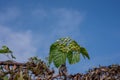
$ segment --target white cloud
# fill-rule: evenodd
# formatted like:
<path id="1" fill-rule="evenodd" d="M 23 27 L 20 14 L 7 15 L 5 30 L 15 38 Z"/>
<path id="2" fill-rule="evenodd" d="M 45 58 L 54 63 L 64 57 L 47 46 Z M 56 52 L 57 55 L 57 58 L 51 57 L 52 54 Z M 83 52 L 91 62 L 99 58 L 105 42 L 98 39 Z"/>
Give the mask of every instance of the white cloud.
<path id="1" fill-rule="evenodd" d="M 78 11 L 74 10 L 70 10 L 63 8 L 61 9 L 59 9 L 53 10 L 53 14 L 54 14 L 56 18 L 57 16 L 57 20 L 54 26 L 55 26 L 54 31 L 54 33 L 56 33 L 63 36 L 64 35 L 72 35 L 70 34 L 74 35 L 78 35 L 74 33 L 76 33 L 76 30 L 78 34 L 80 28 L 80 24 L 83 19 L 83 15 Z"/>
<path id="2" fill-rule="evenodd" d="M 9 27 L 13 25 L 11 25 L 6 27 L 7 26 L 3 26 L 3 24 L 8 25 L 6 24 L 12 22 L 10 21 L 15 22 L 16 20 L 20 15 L 20 10 L 17 8 L 6 8 L 0 11 L 0 47 L 3 45 L 7 45 L 13 52 L 13 53 L 16 57 L 17 58 L 16 61 L 23 61 L 21 62 L 28 60 L 28 58 L 33 57 L 31 56 L 36 56 L 36 49 L 34 45 L 34 42 L 33 37 L 31 32 L 27 30 L 28 31 L 21 32 L 17 32 L 13 30 L 11 30 L 13 29 Z M 8 58 L 6 56 L 2 55 L 0 55 L 0 60 L 7 60 Z"/>
<path id="3" fill-rule="evenodd" d="M 5 45 L 6 45 L 15 53 L 13 53 L 16 57 L 17 58 L 16 61 L 26 61 L 29 57 L 36 56 L 35 52 L 36 54 L 36 49 L 33 43 L 34 43 L 34 41 L 32 35 L 30 31 L 22 32 L 16 32 L 12 30 L 9 28 L 2 26 L 0 26 L 0 31 L 1 29 L 0 34 L 0 40 L 5 42 L 1 42 L 0 45 L 0 46 Z M 3 60 L 7 58 L 4 56 L 0 55 L 0 60 Z"/>
<path id="4" fill-rule="evenodd" d="M 44 22 L 46 26 L 47 24 L 47 27 L 45 26 L 47 30 L 48 29 L 49 31 L 49 35 L 53 36 L 57 36 L 56 35 L 60 37 L 63 36 L 68 36 L 72 35 L 76 36 L 80 35 L 78 34 L 80 31 L 80 25 L 83 20 L 84 15 L 83 12 L 82 12 L 75 10 L 63 8 L 60 8 L 56 9 L 48 9 L 50 10 L 42 9 L 37 9 L 33 10 L 32 15 L 37 18 L 37 21 L 39 17 L 40 21 L 42 19 L 46 22 Z M 44 25 L 40 25 L 43 26 L 44 26 Z"/>

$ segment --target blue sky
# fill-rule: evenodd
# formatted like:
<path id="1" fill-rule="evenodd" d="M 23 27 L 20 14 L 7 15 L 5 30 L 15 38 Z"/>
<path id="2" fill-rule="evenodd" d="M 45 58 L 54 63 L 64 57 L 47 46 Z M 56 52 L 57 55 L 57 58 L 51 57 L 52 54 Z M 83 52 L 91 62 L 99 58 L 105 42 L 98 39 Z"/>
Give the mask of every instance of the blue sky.
<path id="1" fill-rule="evenodd" d="M 49 47 L 53 42 L 62 37 L 64 37 L 68 36 L 72 38 L 77 41 L 80 45 L 86 47 L 89 53 L 91 58 L 90 60 L 84 59 L 83 59 L 81 55 L 81 61 L 78 63 L 74 65 L 68 65 L 68 71 L 71 73 L 84 72 L 88 70 L 90 68 L 101 65 L 120 64 L 120 32 L 120 1 L 118 0 L 86 0 L 82 1 L 76 0 L 50 0 L 52 1 L 46 0 L 18 0 L 0 0 L 0 46 L 4 45 L 8 45 L 13 51 L 15 56 L 17 57 L 17 61 L 25 62 L 29 57 L 33 56 L 37 56 L 42 59 L 45 60 L 44 58 L 48 56 L 49 51 Z M 2 60 L 6 59 L 5 55 L 1 55 L 0 60 Z"/>

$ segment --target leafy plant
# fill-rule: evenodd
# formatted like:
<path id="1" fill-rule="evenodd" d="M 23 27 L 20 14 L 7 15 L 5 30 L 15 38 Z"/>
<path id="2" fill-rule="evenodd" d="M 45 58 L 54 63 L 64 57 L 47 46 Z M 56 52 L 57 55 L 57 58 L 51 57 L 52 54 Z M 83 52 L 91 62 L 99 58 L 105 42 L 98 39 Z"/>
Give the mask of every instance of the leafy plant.
<path id="1" fill-rule="evenodd" d="M 48 61 L 50 65 L 52 62 L 53 62 L 56 68 L 57 67 L 58 68 L 59 67 L 63 64 L 65 64 L 67 59 L 68 59 L 69 64 L 74 64 L 80 61 L 80 55 L 81 53 L 83 57 L 86 58 L 90 59 L 90 58 L 87 51 L 84 47 L 82 47 L 74 40 L 68 37 L 64 37 L 66 38 L 61 38 L 59 39 L 50 46 L 49 60 Z"/>
<path id="2" fill-rule="evenodd" d="M 5 45 L 1 47 L 3 48 L 0 49 L 0 54 L 4 54 L 5 55 L 9 58 L 8 54 L 9 55 L 10 54 L 12 58 L 12 59 L 16 59 L 14 55 L 13 55 L 11 50 L 6 46 Z"/>

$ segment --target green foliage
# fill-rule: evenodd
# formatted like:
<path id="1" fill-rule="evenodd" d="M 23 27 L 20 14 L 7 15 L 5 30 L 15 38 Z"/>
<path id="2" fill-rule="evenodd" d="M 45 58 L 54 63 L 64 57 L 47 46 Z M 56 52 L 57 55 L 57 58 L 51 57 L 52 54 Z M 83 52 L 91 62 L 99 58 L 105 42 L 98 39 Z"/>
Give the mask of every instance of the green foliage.
<path id="1" fill-rule="evenodd" d="M 2 79 L 5 80 L 9 80 L 8 77 L 9 76 L 6 76 Z"/>
<path id="2" fill-rule="evenodd" d="M 74 64 L 80 61 L 80 52 L 84 58 L 86 58 L 90 59 L 90 58 L 86 49 L 85 48 L 80 46 L 76 41 L 71 39 L 72 38 L 67 37 L 65 38 L 61 38 L 52 44 L 50 47 L 49 60 L 48 59 L 50 65 L 53 61 L 54 64 L 57 68 L 61 66 L 61 65 L 66 63 L 66 59 L 68 59 L 69 64 Z"/>
<path id="3" fill-rule="evenodd" d="M 3 48 L 0 49 L 0 54 L 2 54 L 6 55 L 6 53 L 8 58 L 8 54 L 10 54 L 12 58 L 12 59 L 16 59 L 14 55 L 13 55 L 11 50 L 6 46 L 5 45 L 1 47 Z"/>
<path id="4" fill-rule="evenodd" d="M 86 58 L 86 56 L 89 60 L 90 58 L 87 51 L 84 47 L 81 47 L 81 53 L 85 54 L 81 56 L 85 57 L 83 58 Z"/>
<path id="5" fill-rule="evenodd" d="M 7 53 L 12 53 L 12 51 L 6 46 L 2 46 L 2 49 L 0 49 L 0 53 L 4 53 L 2 54 Z"/>

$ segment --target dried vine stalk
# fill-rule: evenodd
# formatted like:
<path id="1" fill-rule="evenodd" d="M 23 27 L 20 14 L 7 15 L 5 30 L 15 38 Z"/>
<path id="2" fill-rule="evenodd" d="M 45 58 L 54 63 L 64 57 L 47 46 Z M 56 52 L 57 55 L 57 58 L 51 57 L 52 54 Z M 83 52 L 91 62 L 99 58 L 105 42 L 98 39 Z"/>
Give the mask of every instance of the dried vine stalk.
<path id="1" fill-rule="evenodd" d="M 54 70 L 49 70 L 51 69 L 47 66 L 46 65 L 43 61 L 33 62 L 35 61 L 31 60 L 26 63 L 21 63 L 13 61 L 0 61 L 0 80 L 5 80 L 3 79 L 5 76 L 9 76 L 8 80 L 18 80 L 18 79 L 22 74 L 23 80 L 57 80 L 55 79 L 60 80 L 65 80 L 65 78 L 62 76 L 65 76 L 65 75 L 59 73 L 55 75 L 54 72 Z M 86 74 L 85 74 L 78 73 L 73 75 L 71 74 L 66 76 L 66 78 L 66 80 L 120 80 L 120 65 L 112 65 L 108 66 L 100 66 L 97 68 L 90 69 Z"/>

